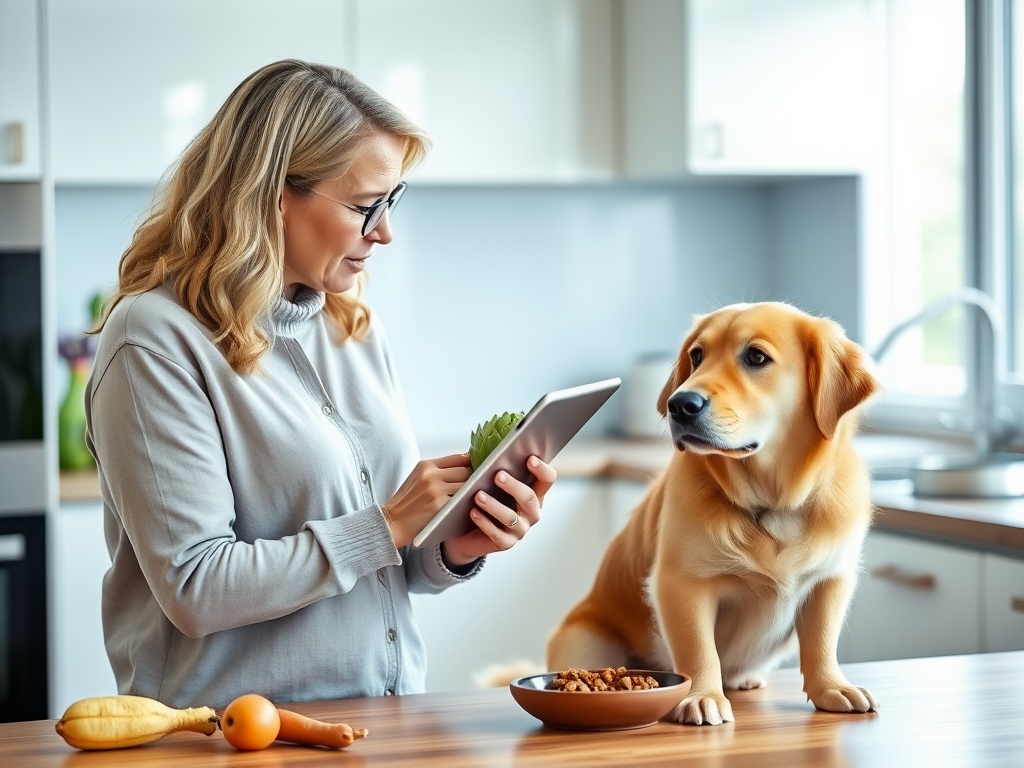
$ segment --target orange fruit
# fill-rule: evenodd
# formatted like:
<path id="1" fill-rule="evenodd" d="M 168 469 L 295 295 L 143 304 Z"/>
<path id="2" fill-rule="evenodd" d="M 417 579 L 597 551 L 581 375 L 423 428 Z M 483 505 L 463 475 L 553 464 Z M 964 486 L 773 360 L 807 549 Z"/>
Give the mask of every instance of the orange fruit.
<path id="1" fill-rule="evenodd" d="M 245 694 L 234 699 L 225 709 L 221 719 L 221 728 L 228 743 L 237 749 L 247 751 L 263 749 L 268 746 L 277 738 L 280 728 L 280 717 L 276 706 L 269 700 L 257 694 Z"/>

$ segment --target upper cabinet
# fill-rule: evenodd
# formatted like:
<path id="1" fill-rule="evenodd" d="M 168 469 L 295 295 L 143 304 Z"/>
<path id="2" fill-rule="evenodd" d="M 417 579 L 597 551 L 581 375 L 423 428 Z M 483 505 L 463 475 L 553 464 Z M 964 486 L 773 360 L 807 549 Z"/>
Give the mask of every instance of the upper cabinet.
<path id="1" fill-rule="evenodd" d="M 242 79 L 267 63 L 290 56 L 348 66 L 345 49 L 347 5 L 337 0 L 296 0 L 286 3 L 267 0 L 176 0 L 172 3 L 139 2 L 135 0 L 48 0 L 52 151 L 56 183 L 154 184 Z"/>
<path id="2" fill-rule="evenodd" d="M 431 135 L 434 147 L 413 178 L 420 182 L 490 184 L 601 182 L 625 178 L 679 178 L 696 175 L 753 176 L 856 173 L 862 169 L 872 115 L 869 81 L 878 66 L 871 54 L 876 0 L 410 0 L 232 0 L 153 3 L 130 0 L 47 0 L 52 158 L 57 183 L 153 184 L 247 74 L 272 60 L 295 57 L 348 67 L 404 110 Z M 35 84 L 21 75 L 35 55 L 34 0 L 5 0 L 1 12 L 17 22 L 0 24 L 0 59 L 18 58 L 19 67 L 2 67 L 4 125 L 23 125 L 25 167 L 38 166 L 38 150 L 33 140 Z M 28 118 L 8 118 L 7 101 L 28 103 Z"/>
<path id="3" fill-rule="evenodd" d="M 40 66 L 39 46 L 40 42 L 37 0 L 3 0 L 0 4 L 0 181 L 32 181 L 41 178 Z"/>
<path id="4" fill-rule="evenodd" d="M 481 183 L 578 182 L 614 178 L 613 23 L 612 0 L 358 0 L 356 18 L 357 75 L 401 108 L 430 134 L 434 147 L 414 177 L 419 181 Z"/>
<path id="5" fill-rule="evenodd" d="M 53 161 L 57 183 L 150 184 L 157 180 L 240 80 L 263 64 L 289 56 L 345 66 L 397 104 L 428 131 L 435 145 L 415 177 L 419 181 L 483 183 L 607 180 L 614 176 L 612 58 L 612 0 L 430 0 L 304 0 L 286 4 L 261 0 L 183 0 L 173 3 L 140 3 L 133 0 L 50 0 Z"/>
<path id="6" fill-rule="evenodd" d="M 623 171 L 627 177 L 676 177 L 688 175 L 796 175 L 856 173 L 863 169 L 872 133 L 871 77 L 876 65 L 872 52 L 875 45 L 874 0 L 622 0 Z"/>

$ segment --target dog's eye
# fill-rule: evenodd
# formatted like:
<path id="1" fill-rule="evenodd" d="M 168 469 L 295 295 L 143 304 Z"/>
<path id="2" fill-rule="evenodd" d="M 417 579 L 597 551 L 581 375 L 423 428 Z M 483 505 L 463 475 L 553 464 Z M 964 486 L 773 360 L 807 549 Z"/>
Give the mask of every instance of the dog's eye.
<path id="1" fill-rule="evenodd" d="M 754 367 L 763 367 L 772 361 L 762 350 L 752 347 L 747 349 L 746 358 L 746 363 Z"/>
<path id="2" fill-rule="evenodd" d="M 701 363 L 703 359 L 703 350 L 699 348 L 695 348 L 690 351 L 689 356 L 690 361 L 692 368 L 696 369 Z"/>

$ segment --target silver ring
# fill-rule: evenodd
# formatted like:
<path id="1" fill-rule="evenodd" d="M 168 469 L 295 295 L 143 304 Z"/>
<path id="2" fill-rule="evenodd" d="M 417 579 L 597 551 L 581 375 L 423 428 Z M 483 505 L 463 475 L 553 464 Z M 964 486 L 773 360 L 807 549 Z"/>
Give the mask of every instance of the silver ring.
<path id="1" fill-rule="evenodd" d="M 511 528 L 515 527 L 518 523 L 519 522 L 519 518 L 518 514 L 516 514 L 511 522 L 508 523 L 506 527 Z"/>

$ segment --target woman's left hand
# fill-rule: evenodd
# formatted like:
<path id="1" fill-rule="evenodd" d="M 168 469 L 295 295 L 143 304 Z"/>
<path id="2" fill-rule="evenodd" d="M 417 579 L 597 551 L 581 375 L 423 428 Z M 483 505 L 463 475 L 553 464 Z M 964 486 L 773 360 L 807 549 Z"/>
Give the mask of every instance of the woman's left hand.
<path id="1" fill-rule="evenodd" d="M 536 478 L 532 486 L 515 479 L 505 471 L 499 471 L 494 478 L 498 487 L 509 494 L 516 501 L 514 510 L 489 494 L 480 491 L 475 497 L 476 505 L 471 511 L 471 517 L 478 528 L 442 544 L 442 554 L 447 565 L 457 567 L 465 565 L 485 555 L 509 549 L 524 537 L 530 528 L 539 522 L 541 509 L 545 495 L 557 477 L 555 470 L 536 456 L 532 456 L 527 462 L 527 468 Z"/>

